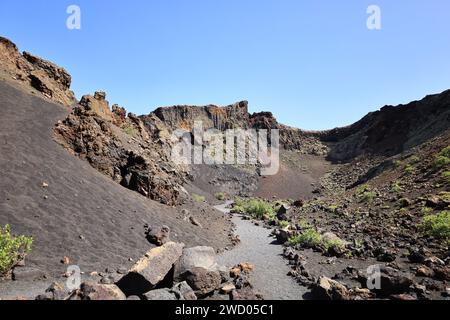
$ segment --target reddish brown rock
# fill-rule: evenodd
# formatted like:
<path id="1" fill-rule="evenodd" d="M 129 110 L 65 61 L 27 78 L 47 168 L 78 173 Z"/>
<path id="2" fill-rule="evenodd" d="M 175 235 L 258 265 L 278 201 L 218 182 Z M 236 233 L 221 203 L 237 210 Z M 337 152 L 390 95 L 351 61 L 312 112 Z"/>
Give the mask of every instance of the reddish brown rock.
<path id="1" fill-rule="evenodd" d="M 126 300 L 126 296 L 116 285 L 110 284 L 109 285 L 103 284 L 99 284 L 91 282 L 86 282 L 81 284 L 80 289 L 73 292 L 69 299 L 70 300 Z"/>

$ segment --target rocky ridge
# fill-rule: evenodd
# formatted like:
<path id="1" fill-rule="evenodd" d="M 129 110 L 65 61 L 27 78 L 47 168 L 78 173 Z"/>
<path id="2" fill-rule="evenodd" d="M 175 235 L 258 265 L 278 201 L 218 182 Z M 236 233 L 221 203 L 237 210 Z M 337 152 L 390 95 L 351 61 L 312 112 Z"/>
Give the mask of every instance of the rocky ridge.
<path id="1" fill-rule="evenodd" d="M 64 105 L 72 105 L 75 101 L 75 97 L 73 93 L 70 89 L 72 79 L 69 73 L 64 69 L 53 63 L 33 55 L 27 52 L 20 53 L 16 45 L 8 39 L 0 36 L 0 70 L 1 74 L 9 76 L 14 80 L 25 84 L 35 89 L 47 98 Z"/>

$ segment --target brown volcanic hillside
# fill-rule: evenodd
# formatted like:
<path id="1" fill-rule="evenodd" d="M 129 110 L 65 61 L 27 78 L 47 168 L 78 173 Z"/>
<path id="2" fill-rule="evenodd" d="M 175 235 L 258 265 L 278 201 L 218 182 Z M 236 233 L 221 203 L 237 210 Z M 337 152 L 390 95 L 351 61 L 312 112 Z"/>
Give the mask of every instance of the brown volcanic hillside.
<path id="1" fill-rule="evenodd" d="M 75 102 L 75 97 L 73 93 L 70 89 L 71 81 L 71 77 L 66 70 L 58 66 L 53 63 L 35 56 L 27 52 L 21 54 L 15 44 L 6 38 L 0 37 L 0 76 L 7 78 L 11 77 L 15 80 L 20 82 L 42 93 L 45 97 L 62 104 L 66 105 L 70 105 Z"/>

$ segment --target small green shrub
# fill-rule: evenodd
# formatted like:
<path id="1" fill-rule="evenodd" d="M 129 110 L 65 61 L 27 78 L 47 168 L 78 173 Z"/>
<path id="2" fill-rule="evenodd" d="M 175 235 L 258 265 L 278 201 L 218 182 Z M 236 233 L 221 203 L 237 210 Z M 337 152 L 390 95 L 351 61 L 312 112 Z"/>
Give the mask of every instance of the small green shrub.
<path id="1" fill-rule="evenodd" d="M 206 198 L 203 196 L 197 194 L 193 194 L 192 197 L 193 198 L 195 202 L 202 203 L 206 202 Z"/>
<path id="2" fill-rule="evenodd" d="M 313 228 L 306 220 L 302 219 L 301 219 L 298 224 L 298 225 L 302 231 L 303 230 L 311 229 Z"/>
<path id="3" fill-rule="evenodd" d="M 425 233 L 438 239 L 450 240 L 450 211 L 444 211 L 436 215 L 427 215 L 423 218 L 422 227 Z"/>
<path id="4" fill-rule="evenodd" d="M 410 174 L 411 174 L 415 171 L 415 167 L 411 165 L 408 164 L 405 168 L 405 173 Z"/>
<path id="5" fill-rule="evenodd" d="M 358 187 L 356 191 L 356 194 L 359 195 L 363 194 L 365 192 L 371 191 L 371 187 L 368 185 L 363 185 L 359 187 Z"/>
<path id="6" fill-rule="evenodd" d="M 337 239 L 335 240 L 329 240 L 323 241 L 323 245 L 326 251 L 327 251 L 332 248 L 336 248 L 342 250 L 340 251 L 345 251 L 346 249 L 345 243 L 341 240 L 337 240 Z"/>
<path id="7" fill-rule="evenodd" d="M 437 170 L 439 170 L 449 165 L 450 163 L 450 158 L 442 156 L 437 156 L 434 162 L 434 168 Z"/>
<path id="8" fill-rule="evenodd" d="M 238 213 L 242 214 L 245 213 L 244 207 L 243 206 L 244 202 L 241 198 L 237 197 L 235 197 L 233 205 L 231 211 L 231 213 Z"/>
<path id="9" fill-rule="evenodd" d="M 393 162 L 394 168 L 398 168 L 402 165 L 402 161 L 398 160 L 396 160 Z"/>
<path id="10" fill-rule="evenodd" d="M 240 197 L 235 197 L 234 201 L 234 205 L 241 206 L 243 206 L 244 202 Z"/>
<path id="11" fill-rule="evenodd" d="M 361 202 L 372 203 L 374 199 L 375 199 L 377 195 L 376 192 L 372 191 L 367 191 L 359 195 L 359 201 Z"/>
<path id="12" fill-rule="evenodd" d="M 402 192 L 403 190 L 403 189 L 398 182 L 394 182 L 391 187 L 391 191 L 397 193 Z"/>
<path id="13" fill-rule="evenodd" d="M 328 207 L 328 211 L 332 213 L 336 213 L 338 209 L 338 206 L 336 205 L 332 205 Z"/>
<path id="14" fill-rule="evenodd" d="M 443 178 L 447 180 L 450 181 L 450 171 L 444 171 L 444 173 L 443 171 L 441 175 L 442 177 Z"/>
<path id="15" fill-rule="evenodd" d="M 258 219 L 263 219 L 266 214 L 270 216 L 274 216 L 274 210 L 270 203 L 267 202 L 263 200 L 255 199 L 251 199 L 246 203 L 244 205 L 245 213 L 249 214 L 253 216 Z"/>
<path id="16" fill-rule="evenodd" d="M 322 237 L 320 233 L 313 229 L 308 229 L 298 235 L 291 237 L 288 242 L 290 246 L 295 246 L 299 244 L 306 247 L 315 247 L 320 245 L 322 241 Z"/>
<path id="17" fill-rule="evenodd" d="M 138 136 L 138 132 L 137 129 L 131 126 L 128 126 L 123 128 L 123 132 L 128 135 L 133 137 L 137 137 Z"/>
<path id="18" fill-rule="evenodd" d="M 4 275 L 8 272 L 30 252 L 33 240 L 31 237 L 21 236 L 15 236 L 11 234 L 10 228 L 9 224 L 4 227 L 0 227 L 0 275 Z"/>
<path id="19" fill-rule="evenodd" d="M 443 191 L 439 193 L 439 196 L 443 201 L 450 202 L 450 192 L 446 191 Z"/>
<path id="20" fill-rule="evenodd" d="M 450 146 L 447 147 L 441 150 L 441 153 L 440 151 L 439 156 L 441 156 L 445 157 L 450 158 Z"/>
<path id="21" fill-rule="evenodd" d="M 414 155 L 415 156 L 411 156 L 409 159 L 409 163 L 414 164 L 418 163 L 420 162 L 420 158 L 418 156 Z"/>
<path id="22" fill-rule="evenodd" d="M 436 157 L 434 163 L 434 168 L 435 170 L 439 170 L 450 165 L 450 145 L 442 150 L 441 151 Z"/>
<path id="23" fill-rule="evenodd" d="M 218 192 L 220 193 L 216 193 L 215 196 L 217 200 L 221 201 L 225 200 L 225 194 L 222 192 Z"/>
<path id="24" fill-rule="evenodd" d="M 284 229 L 285 228 L 289 226 L 291 224 L 287 221 L 279 221 L 278 223 L 280 227 Z"/>
<path id="25" fill-rule="evenodd" d="M 428 207 L 424 207 L 421 209 L 421 213 L 425 215 L 429 215 L 433 210 L 433 209 Z"/>
<path id="26" fill-rule="evenodd" d="M 244 200 L 239 198 L 235 198 L 235 200 L 232 211 L 234 213 L 241 213 L 250 215 L 257 219 L 263 220 L 268 217 L 270 221 L 271 220 L 275 220 L 275 213 L 273 208 L 270 203 L 263 200 L 257 199 L 252 199 Z"/>

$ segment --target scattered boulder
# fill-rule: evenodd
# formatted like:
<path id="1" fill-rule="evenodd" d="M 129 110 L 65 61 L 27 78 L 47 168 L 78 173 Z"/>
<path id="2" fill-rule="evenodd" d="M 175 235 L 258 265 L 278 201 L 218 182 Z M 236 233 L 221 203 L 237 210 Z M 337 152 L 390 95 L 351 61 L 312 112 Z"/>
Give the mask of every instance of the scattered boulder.
<path id="1" fill-rule="evenodd" d="M 284 229 L 280 229 L 276 231 L 276 236 L 278 243 L 283 244 L 285 244 L 294 234 L 294 232 L 290 230 L 288 229 L 290 228 L 286 228 Z"/>
<path id="2" fill-rule="evenodd" d="M 148 292 L 144 294 L 144 298 L 147 300 L 167 301 L 168 300 L 177 300 L 177 296 L 170 289 L 166 288 L 162 289 L 154 290 Z"/>
<path id="3" fill-rule="evenodd" d="M 293 206 L 297 207 L 298 208 L 302 208 L 304 206 L 305 202 L 303 200 L 299 199 L 300 200 L 296 200 L 293 204 Z"/>
<path id="4" fill-rule="evenodd" d="M 164 226 L 159 229 L 160 230 L 155 230 L 149 229 L 147 233 L 147 238 L 149 242 L 158 246 L 161 246 L 170 241 L 170 229 L 168 226 Z"/>
<path id="5" fill-rule="evenodd" d="M 70 263 L 70 259 L 66 256 L 65 256 L 61 259 L 61 263 L 65 265 L 69 265 Z"/>
<path id="6" fill-rule="evenodd" d="M 419 250 L 415 249 L 411 249 L 408 256 L 409 261 L 413 263 L 424 263 L 425 260 L 427 256 L 425 250 L 424 252 L 423 248 Z"/>
<path id="7" fill-rule="evenodd" d="M 405 272 L 401 272 L 389 267 L 382 266 L 380 269 L 380 276 L 379 280 L 380 288 L 371 290 L 381 297 L 388 297 L 394 294 L 400 294 L 409 292 L 411 288 L 410 288 L 414 283 L 412 279 L 412 275 Z M 366 277 L 362 275 L 364 273 L 360 273 L 360 280 L 362 285 L 366 286 L 368 282 Z"/>
<path id="8" fill-rule="evenodd" d="M 400 208 L 404 208 L 409 207 L 412 203 L 410 199 L 406 198 L 401 198 L 399 201 Z"/>
<path id="9" fill-rule="evenodd" d="M 242 262 L 244 263 L 239 264 L 239 267 L 243 273 L 249 273 L 253 271 L 254 271 L 254 265 L 250 263 L 246 262 Z"/>
<path id="10" fill-rule="evenodd" d="M 199 226 L 197 227 L 203 228 L 201 224 L 195 217 L 191 216 L 190 215 L 189 220 L 194 226 Z"/>
<path id="11" fill-rule="evenodd" d="M 126 296 L 116 285 L 112 284 L 99 284 L 92 282 L 86 282 L 81 284 L 80 289 L 74 291 L 69 298 L 69 300 L 126 300 Z"/>
<path id="12" fill-rule="evenodd" d="M 439 258 L 435 256 L 430 256 L 432 257 L 429 257 L 424 260 L 424 264 L 430 267 L 439 266 L 445 266 L 445 262 Z"/>
<path id="13" fill-rule="evenodd" d="M 397 257 L 396 254 L 397 253 L 393 250 L 382 249 L 378 251 L 377 260 L 377 261 L 381 262 L 385 262 L 389 263 L 395 261 Z"/>
<path id="14" fill-rule="evenodd" d="M 172 269 L 177 260 L 181 257 L 184 245 L 180 243 L 169 242 L 164 245 L 151 250 L 132 267 L 129 271 L 117 284 L 127 296 L 133 295 L 137 295 L 139 296 L 155 288 L 159 283 L 163 281 Z"/>
<path id="15" fill-rule="evenodd" d="M 247 275 L 242 274 L 234 280 L 235 285 L 237 289 L 241 289 L 247 287 L 252 287 L 252 286 Z"/>
<path id="16" fill-rule="evenodd" d="M 196 297 L 195 293 L 191 287 L 189 286 L 187 282 L 182 282 L 177 284 L 170 290 L 176 295 L 178 300 L 197 300 L 197 295 Z"/>
<path id="17" fill-rule="evenodd" d="M 417 269 L 416 276 L 421 277 L 427 277 L 431 278 L 434 277 L 434 271 L 430 268 L 426 266 L 422 266 Z"/>
<path id="18" fill-rule="evenodd" d="M 30 267 L 25 267 L 27 266 L 23 267 L 17 267 L 13 269 L 12 275 L 12 279 L 15 281 L 36 280 L 44 278 L 46 275 L 43 271 L 36 268 Z"/>
<path id="19" fill-rule="evenodd" d="M 316 299 L 323 300 L 350 300 L 350 295 L 347 288 L 339 282 L 323 276 L 319 278 L 317 282 L 313 286 L 312 293 Z"/>
<path id="20" fill-rule="evenodd" d="M 207 295 L 219 289 L 222 281 L 221 274 L 217 271 L 210 271 L 206 269 L 198 267 L 195 267 L 185 272 L 182 276 L 186 281 L 188 285 L 192 288 L 198 297 L 202 297 Z"/>
<path id="21" fill-rule="evenodd" d="M 56 301 L 63 300 L 68 296 L 68 292 L 65 289 L 63 285 L 55 282 L 51 284 L 44 294 L 37 296 L 35 300 L 49 300 Z"/>
<path id="22" fill-rule="evenodd" d="M 253 290 L 253 289 L 249 287 L 245 287 L 245 288 L 234 290 L 231 293 L 231 299 L 234 301 L 240 301 L 238 300 L 246 301 L 244 300 L 250 301 L 248 300 L 253 301 L 260 300 L 257 295 Z"/>
<path id="23" fill-rule="evenodd" d="M 240 267 L 234 267 L 230 269 L 230 277 L 233 278 L 237 278 L 241 275 L 241 271 Z"/>
<path id="24" fill-rule="evenodd" d="M 395 294 L 397 295 L 392 295 L 391 294 L 390 299 L 394 300 L 407 301 L 414 301 L 418 299 L 412 295 L 408 294 Z"/>
<path id="25" fill-rule="evenodd" d="M 290 209 L 290 206 L 286 205 L 287 204 L 282 204 L 279 209 L 277 213 L 277 217 L 279 219 L 277 220 L 284 221 L 288 220 L 287 213 Z"/>
<path id="26" fill-rule="evenodd" d="M 443 267 L 435 267 L 433 270 L 435 274 L 435 278 L 442 281 L 450 281 L 450 268 L 447 266 Z"/>
<path id="27" fill-rule="evenodd" d="M 183 250 L 183 254 L 178 261 L 175 266 L 175 270 L 174 277 L 176 281 L 181 281 L 183 280 L 181 276 L 183 274 L 187 271 L 193 268 L 198 267 L 203 268 L 210 271 L 219 271 L 220 267 L 217 262 L 217 257 L 214 248 L 210 247 L 202 246 L 197 247 L 189 248 Z"/>
<path id="28" fill-rule="evenodd" d="M 236 287 L 233 283 L 229 282 L 224 284 L 223 284 L 220 289 L 221 293 L 228 294 L 235 290 L 236 288 Z"/>

